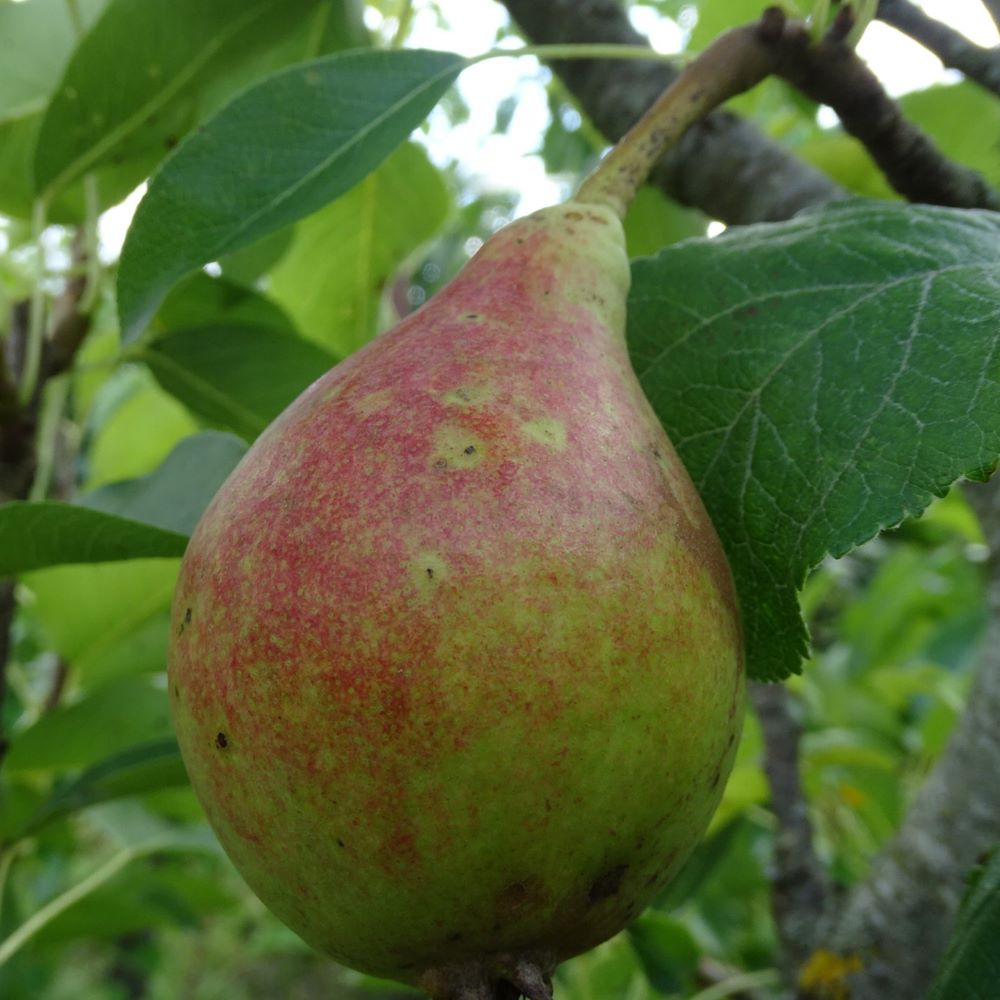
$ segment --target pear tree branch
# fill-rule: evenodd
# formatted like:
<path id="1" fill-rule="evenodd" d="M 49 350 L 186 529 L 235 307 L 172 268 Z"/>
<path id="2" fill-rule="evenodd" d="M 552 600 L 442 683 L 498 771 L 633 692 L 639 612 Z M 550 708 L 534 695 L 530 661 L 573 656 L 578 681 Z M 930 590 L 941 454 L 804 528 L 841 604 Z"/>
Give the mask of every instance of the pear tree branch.
<path id="1" fill-rule="evenodd" d="M 955 69 L 984 88 L 1000 97 L 1000 48 L 987 49 L 976 44 L 959 31 L 931 17 L 909 0 L 880 0 L 877 14 L 878 18 L 916 41 L 939 58 L 944 66 Z"/>
<path id="2" fill-rule="evenodd" d="M 36 440 L 40 405 L 46 381 L 69 370 L 91 326 L 91 312 L 80 310 L 87 287 L 85 239 L 81 231 L 74 238 L 70 276 L 53 305 L 51 329 L 43 344 L 39 379 L 35 383 L 29 400 L 21 401 L 17 387 L 29 353 L 29 304 L 22 301 L 12 307 L 10 332 L 0 343 L 0 503 L 29 498 L 37 464 Z M 0 714 L 6 698 L 6 670 L 10 652 L 10 634 L 16 607 L 14 584 L 12 580 L 0 579 Z M 0 730 L 0 764 L 7 750 L 7 739 Z"/>
<path id="3" fill-rule="evenodd" d="M 787 219 L 803 208 L 846 196 L 844 191 L 822 172 L 799 159 L 746 120 L 729 112 L 716 110 L 688 129 L 682 139 L 659 160 L 650 180 L 673 199 L 731 225 Z M 661 62 L 580 59 L 555 61 L 551 65 L 599 131 L 610 141 L 618 141 L 676 77 L 679 71 Z M 540 44 L 614 43 L 649 47 L 648 40 L 635 30 L 618 0 L 503 0 L 504 5 L 529 42 Z"/>
<path id="4" fill-rule="evenodd" d="M 966 484 L 965 495 L 980 519 L 991 553 L 987 568 L 988 625 L 978 670 L 963 712 L 940 759 L 920 789 L 898 832 L 873 861 L 869 877 L 854 888 L 844 904 L 830 915 L 824 937 L 830 950 L 845 958 L 844 969 L 859 961 L 861 967 L 847 978 L 852 1000 L 905 1000 L 922 995 L 934 973 L 950 935 L 965 885 L 965 875 L 987 850 L 1000 841 L 1000 803 L 993 782 L 1000 769 L 1000 507 L 1000 475 L 988 484 Z"/>
<path id="5" fill-rule="evenodd" d="M 755 683 L 749 685 L 750 700 L 761 724 L 764 742 L 764 769 L 770 790 L 770 803 L 777 822 L 771 880 L 772 890 L 771 903 L 779 942 L 780 962 L 786 981 L 794 981 L 797 971 L 814 948 L 817 928 L 816 915 L 824 912 L 829 896 L 829 881 L 814 848 L 813 831 L 800 774 L 800 746 L 802 727 L 795 710 L 792 696 L 786 685 Z"/>

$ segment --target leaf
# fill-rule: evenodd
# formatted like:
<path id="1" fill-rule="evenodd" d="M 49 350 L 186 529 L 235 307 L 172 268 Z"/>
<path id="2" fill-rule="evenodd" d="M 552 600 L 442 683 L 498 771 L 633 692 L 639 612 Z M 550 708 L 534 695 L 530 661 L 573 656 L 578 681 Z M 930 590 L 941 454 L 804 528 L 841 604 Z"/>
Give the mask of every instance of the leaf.
<path id="1" fill-rule="evenodd" d="M 665 197 L 658 189 L 645 185 L 639 189 L 627 213 L 624 224 L 628 254 L 631 258 L 654 253 L 669 244 L 694 236 L 704 236 L 706 227 L 706 219 L 700 212 L 687 208 Z"/>
<path id="2" fill-rule="evenodd" d="M 164 300 L 151 325 L 157 333 L 168 333 L 185 328 L 208 326 L 220 323 L 250 324 L 266 326 L 293 334 L 297 333 L 295 324 L 275 301 L 252 288 L 225 277 L 213 277 L 200 270 L 178 283 Z"/>
<path id="3" fill-rule="evenodd" d="M 995 465 L 1000 449 L 1000 265 L 996 254 L 1000 220 L 994 213 L 857 202 L 838 205 L 779 224 L 748 227 L 713 240 L 692 240 L 635 263 L 629 310 L 629 342 L 639 378 L 701 493 L 728 553 L 742 604 L 750 674 L 756 679 L 779 679 L 799 670 L 807 639 L 795 596 L 807 572 L 829 553 L 838 556 L 904 518 L 919 512 L 964 474 Z"/>
<path id="4" fill-rule="evenodd" d="M 186 129 L 192 118 L 192 108 L 179 105 L 175 99 L 207 68 L 217 64 L 221 53 L 242 31 L 269 12 L 281 0 L 216 0 L 208 4 L 198 0 L 111 0 L 98 21 L 77 46 L 42 123 L 34 158 L 35 181 L 39 191 L 55 192 L 112 156 L 163 143 L 163 137 Z"/>
<path id="5" fill-rule="evenodd" d="M 44 111 L 76 44 L 76 33 L 69 4 L 62 0 L 33 0 L 29 3 L 0 3 L 0 125 L 0 212 L 27 220 L 31 218 L 35 192 L 32 165 L 35 142 Z M 100 12 L 105 0 L 79 0 L 76 7 L 83 27 L 89 26 Z M 49 207 L 49 220 L 56 221 L 71 220 L 77 215 L 61 202 Z"/>
<path id="6" fill-rule="evenodd" d="M 156 677 L 139 676 L 121 678 L 103 685 L 75 703 L 59 707 L 43 716 L 30 727 L 12 734 L 5 764 L 12 772 L 28 770 L 85 767 L 141 741 L 166 737 L 172 732 L 166 691 Z"/>
<path id="7" fill-rule="evenodd" d="M 449 53 L 418 50 L 348 52 L 329 56 L 279 72 L 243 92 L 176 149 L 155 177 L 136 214 L 123 249 L 118 278 L 118 303 L 124 342 L 136 339 L 171 285 L 182 276 L 308 214 L 350 189 L 371 171 L 420 123 L 465 65 L 464 59 Z"/>
<path id="8" fill-rule="evenodd" d="M 680 921 L 655 911 L 649 911 L 633 923 L 628 929 L 627 934 L 651 984 L 662 994 L 679 993 L 689 996 L 695 988 L 695 980 L 699 956 L 699 947 L 689 930 Z"/>
<path id="9" fill-rule="evenodd" d="M 1000 979 L 1000 951 L 996 948 L 1000 937 L 1000 849 L 994 848 L 990 857 L 975 875 L 959 914 L 958 922 L 943 960 L 939 974 L 930 991 L 929 1000 L 989 1000 L 996 995 L 996 984 Z"/>
<path id="10" fill-rule="evenodd" d="M 936 86 L 904 95 L 899 100 L 904 116 L 933 135 L 935 143 L 946 156 L 978 171 L 992 184 L 1000 184 L 1000 161 L 997 137 L 1000 132 L 1000 107 L 995 96 L 974 83 L 965 80 L 955 84 Z M 970 129 L 969 122 L 976 122 L 976 127 Z"/>
<path id="11" fill-rule="evenodd" d="M 114 561 L 148 557 L 168 557 L 182 555 L 187 543 L 187 535 L 125 518 L 56 501 L 13 501 L 0 506 L 0 576 L 18 574 L 34 569 L 63 564 Z"/>
<path id="12" fill-rule="evenodd" d="M 33 835 L 50 823 L 95 804 L 166 788 L 186 785 L 188 780 L 176 741 L 172 736 L 138 744 L 117 752 L 89 767 L 76 777 L 59 787 L 44 801 L 26 824 L 9 839 L 16 840 Z"/>
<path id="13" fill-rule="evenodd" d="M 118 369 L 106 382 L 88 414 L 88 422 L 96 431 L 87 459 L 85 489 L 93 489 L 104 484 L 144 475 L 156 469 L 181 441 L 198 432 L 199 425 L 186 408 L 156 384 L 155 379 L 144 367 L 130 366 Z"/>
<path id="14" fill-rule="evenodd" d="M 166 667 L 166 653 L 169 631 L 169 609 L 179 565 L 178 559 L 151 559 L 112 563 L 59 566 L 26 574 L 21 581 L 25 591 L 24 612 L 27 620 L 42 634 L 46 645 L 71 665 L 76 682 L 86 689 L 123 675 L 162 672 Z"/>
<path id="15" fill-rule="evenodd" d="M 246 451 L 246 444 L 231 435 L 210 431 L 183 439 L 155 471 L 141 477 L 109 484 L 81 497 L 78 502 L 80 506 L 136 521 L 186 536 L 192 533 L 205 508 Z"/>
<path id="16" fill-rule="evenodd" d="M 366 343 L 376 332 L 378 295 L 395 274 L 405 258 L 437 232 L 446 217 L 449 205 L 448 193 L 441 176 L 420 147 L 407 142 L 384 163 L 349 192 L 297 225 L 293 244 L 270 275 L 269 291 L 295 320 L 303 335 L 346 355 Z"/>
<path id="17" fill-rule="evenodd" d="M 305 388 L 334 365 L 337 359 L 309 341 L 261 326 L 219 325 L 212 327 L 179 331 L 160 337 L 136 355 L 146 362 L 161 385 L 195 413 L 216 426 L 229 429 L 249 440 L 253 439 Z"/>
<path id="18" fill-rule="evenodd" d="M 33 0 L 29 3 L 0 3 L 0 50 L 4 57 L 0 64 L 0 123 L 27 116 L 43 110 L 76 44 L 76 34 L 71 11 L 65 0 Z M 78 0 L 77 9 L 83 28 L 88 27 L 98 15 L 105 0 Z"/>
<path id="19" fill-rule="evenodd" d="M 205 828 L 176 827 L 148 815 L 115 808 L 125 803 L 112 803 L 94 808 L 95 813 L 102 809 L 106 810 L 109 818 L 116 824 L 112 832 L 116 834 L 128 831 L 136 835 L 125 837 L 125 846 L 86 876 L 49 901 L 29 917 L 0 943 L 0 967 L 27 942 L 32 939 L 73 907 L 108 883 L 133 861 L 151 854 L 178 851 L 217 854 L 219 850 L 217 842 Z M 137 815 L 141 821 L 133 822 Z"/>

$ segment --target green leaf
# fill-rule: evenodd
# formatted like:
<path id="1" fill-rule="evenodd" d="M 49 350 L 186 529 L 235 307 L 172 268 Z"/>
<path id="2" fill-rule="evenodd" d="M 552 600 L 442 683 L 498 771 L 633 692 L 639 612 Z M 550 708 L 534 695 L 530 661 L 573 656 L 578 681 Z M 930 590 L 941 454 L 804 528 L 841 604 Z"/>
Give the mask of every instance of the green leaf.
<path id="1" fill-rule="evenodd" d="M 168 557 L 182 555 L 187 543 L 187 535 L 129 519 L 56 501 L 13 501 L 0 506 L 0 575 L 13 575 L 36 569 L 63 564 L 115 561 L 147 557 Z"/>
<path id="2" fill-rule="evenodd" d="M 137 355 L 146 362 L 161 385 L 203 419 L 219 427 L 229 429 L 249 440 L 254 438 L 305 388 L 334 365 L 337 359 L 314 344 L 300 338 L 259 326 L 217 325 L 209 328 L 182 330 L 160 337 Z"/>
<path id="3" fill-rule="evenodd" d="M 0 124 L 43 111 L 76 44 L 76 32 L 70 7 L 64 0 L 33 0 L 29 3 L 0 3 L 0 52 L 4 53 L 0 65 Z M 94 21 L 104 4 L 104 0 L 79 0 L 76 6 L 82 27 L 86 28 Z"/>
<path id="4" fill-rule="evenodd" d="M 145 476 L 109 484 L 81 497 L 78 502 L 80 506 L 139 522 L 189 537 L 212 498 L 246 451 L 246 444 L 231 435 L 210 431 L 184 439 L 155 471 Z"/>
<path id="5" fill-rule="evenodd" d="M 72 813 L 96 804 L 124 797 L 143 794 L 160 789 L 187 785 L 187 777 L 176 740 L 172 737 L 144 742 L 113 754 L 86 769 L 76 777 L 57 788 L 40 806 L 24 827 L 10 838 L 14 840 L 33 835 L 45 826 Z"/>
<path id="6" fill-rule="evenodd" d="M 124 675 L 161 672 L 166 668 L 166 653 L 169 631 L 169 609 L 180 560 L 149 559 L 114 563 L 62 566 L 36 571 L 21 578 L 25 593 L 23 608 L 27 619 L 41 632 L 47 645 L 71 665 L 74 678 L 84 689 Z"/>
<path id="7" fill-rule="evenodd" d="M 451 53 L 416 50 L 338 53 L 275 74 L 242 93 L 176 149 L 154 178 L 138 210 L 123 249 L 118 280 L 118 302 L 124 341 L 136 339 L 170 286 L 182 276 L 304 216 L 350 189 L 373 169 L 422 121 L 466 63 Z"/>
<path id="8" fill-rule="evenodd" d="M 980 172 L 992 185 L 1000 184 L 1000 158 L 997 154 L 996 136 L 1000 133 L 1000 105 L 995 96 L 974 83 L 967 80 L 955 84 L 937 86 L 903 95 L 899 101 L 905 117 L 932 134 L 935 143 L 945 155 Z M 968 126 L 971 122 L 977 123 L 973 129 Z"/>
<path id="9" fill-rule="evenodd" d="M 305 336 L 346 355 L 367 342 L 376 332 L 379 293 L 388 284 L 406 257 L 438 231 L 448 213 L 449 197 L 440 172 L 432 166 L 423 149 L 411 143 L 402 145 L 385 163 L 346 194 L 297 225 L 293 244 L 270 275 L 269 291 L 287 310 Z"/>
<path id="10" fill-rule="evenodd" d="M 45 115 L 35 151 L 34 170 L 38 191 L 56 191 L 113 156 L 164 143 L 164 138 L 187 129 L 193 110 L 175 101 L 206 67 L 212 67 L 231 41 L 282 0 L 215 0 L 211 4 L 195 0 L 111 0 L 101 17 L 77 47 Z"/>
<path id="11" fill-rule="evenodd" d="M 30 727 L 12 734 L 5 764 L 11 771 L 76 768 L 95 764 L 103 758 L 142 741 L 166 737 L 172 733 L 167 695 L 159 677 L 138 676 L 121 678 L 103 685 L 75 703 L 60 707 L 44 715 Z"/>
<path id="12" fill-rule="evenodd" d="M 626 932 L 651 984 L 663 994 L 678 993 L 690 995 L 695 988 L 695 978 L 699 956 L 699 948 L 691 933 L 681 922 L 662 913 L 650 910 L 633 923 Z"/>
<path id="13" fill-rule="evenodd" d="M 209 326 L 217 324 L 248 324 L 264 326 L 296 334 L 295 325 L 279 304 L 251 287 L 223 277 L 213 277 L 199 270 L 177 284 L 164 300 L 151 325 L 157 334 L 188 328 Z M 286 231 L 288 241 L 292 232 Z"/>
<path id="14" fill-rule="evenodd" d="M 670 244 L 694 236 L 704 236 L 706 227 L 706 219 L 700 212 L 687 208 L 667 198 L 658 189 L 646 185 L 640 188 L 628 211 L 624 223 L 627 248 L 630 258 L 652 254 Z"/>
<path id="15" fill-rule="evenodd" d="M 713 240 L 692 240 L 635 263 L 629 310 L 629 342 L 639 378 L 699 489 L 728 553 L 741 599 L 751 677 L 778 680 L 799 670 L 807 639 L 795 596 L 807 572 L 827 554 L 839 555 L 924 508 L 965 473 L 994 464 L 1000 451 L 1000 263 L 997 258 L 1000 218 L 993 213 L 861 202 L 845 203 L 780 224 L 751 226 Z"/>
<path id="16" fill-rule="evenodd" d="M 85 489 L 93 489 L 104 484 L 144 475 L 155 470 L 181 441 L 198 432 L 199 426 L 188 410 L 160 387 L 145 367 L 129 366 L 118 369 L 105 383 L 88 416 L 88 423 L 97 431 L 87 456 Z"/>
<path id="17" fill-rule="evenodd" d="M 929 995 L 929 1000 L 990 1000 L 995 997 L 997 984 L 1000 980 L 1000 950 L 996 947 L 1000 937 L 1000 849 L 994 848 L 991 857 L 975 875 L 959 914 L 958 922 L 937 977 Z"/>
<path id="18" fill-rule="evenodd" d="M 35 190 L 32 163 L 37 134 L 45 109 L 76 44 L 76 32 L 69 3 L 62 0 L 33 0 L 29 3 L 0 3 L 0 172 L 0 212 L 26 220 L 31 218 Z M 82 27 L 88 27 L 100 13 L 104 0 L 79 0 L 76 6 Z M 49 207 L 48 217 L 52 221 L 74 221 L 80 215 L 61 201 Z M 82 197 L 74 200 L 82 209 Z"/>

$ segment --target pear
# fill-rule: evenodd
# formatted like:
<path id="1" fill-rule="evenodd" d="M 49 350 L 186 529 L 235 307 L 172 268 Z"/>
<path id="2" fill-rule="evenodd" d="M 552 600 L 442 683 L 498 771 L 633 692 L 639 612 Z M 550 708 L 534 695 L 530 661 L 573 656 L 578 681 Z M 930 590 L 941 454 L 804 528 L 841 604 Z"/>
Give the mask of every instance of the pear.
<path id="1" fill-rule="evenodd" d="M 620 216 L 628 197 L 608 196 L 607 171 L 572 201 L 513 222 L 489 240 L 451 283 L 424 306 L 312 384 L 260 437 L 206 510 L 185 554 L 174 603 L 169 682 L 177 735 L 195 790 L 229 857 L 264 903 L 311 945 L 352 968 L 415 985 L 436 998 L 475 1000 L 513 996 L 548 998 L 554 965 L 618 933 L 666 885 L 698 841 L 718 804 L 740 732 L 745 683 L 741 630 L 729 567 L 705 508 L 631 370 L 623 335 L 629 270 Z"/>

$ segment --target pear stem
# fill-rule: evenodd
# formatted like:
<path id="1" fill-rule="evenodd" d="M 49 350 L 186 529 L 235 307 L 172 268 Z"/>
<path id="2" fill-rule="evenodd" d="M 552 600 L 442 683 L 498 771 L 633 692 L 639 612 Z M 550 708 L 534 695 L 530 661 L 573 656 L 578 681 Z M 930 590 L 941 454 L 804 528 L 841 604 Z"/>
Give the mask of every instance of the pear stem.
<path id="1" fill-rule="evenodd" d="M 679 139 L 690 126 L 727 99 L 756 85 L 775 69 L 775 48 L 767 44 L 781 35 L 785 24 L 785 14 L 777 7 L 765 10 L 759 21 L 733 29 L 720 36 L 681 71 L 674 81 L 583 182 L 573 200 L 581 202 L 608 206 L 622 219 L 637 191 L 662 153 Z"/>

